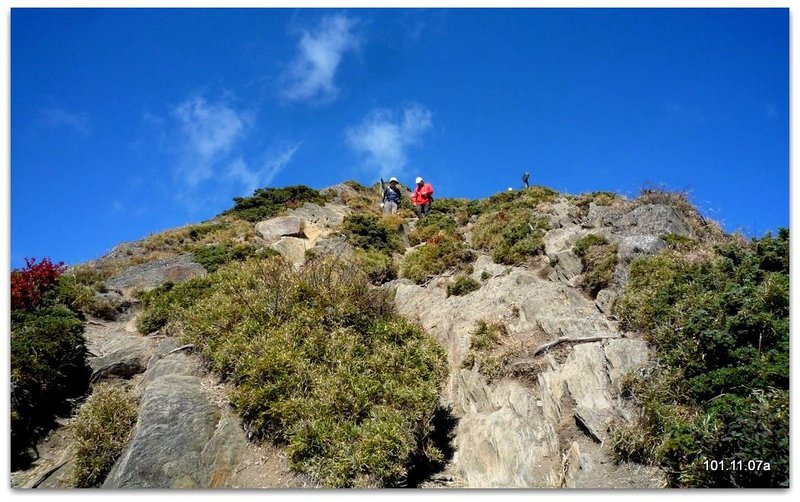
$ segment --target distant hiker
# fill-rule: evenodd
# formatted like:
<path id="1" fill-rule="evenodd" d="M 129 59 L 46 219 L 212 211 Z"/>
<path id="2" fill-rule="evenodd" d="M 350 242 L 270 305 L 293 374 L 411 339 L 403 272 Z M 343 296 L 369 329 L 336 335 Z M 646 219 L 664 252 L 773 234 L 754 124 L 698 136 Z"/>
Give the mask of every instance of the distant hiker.
<path id="1" fill-rule="evenodd" d="M 398 185 L 398 181 L 396 177 L 391 177 L 388 184 L 383 191 L 382 200 L 380 206 L 385 214 L 396 214 L 400 203 L 401 195 L 400 189 Z"/>
<path id="2" fill-rule="evenodd" d="M 524 172 L 522 176 L 522 180 L 524 185 L 524 188 L 528 188 L 529 186 L 529 179 L 530 175 L 527 171 L 525 172 Z"/>
<path id="3" fill-rule="evenodd" d="M 415 205 L 415 209 L 418 217 L 427 216 L 430 210 L 430 206 L 433 199 L 433 187 L 428 183 L 425 184 L 422 177 L 416 177 L 416 186 L 411 198 L 412 201 Z"/>

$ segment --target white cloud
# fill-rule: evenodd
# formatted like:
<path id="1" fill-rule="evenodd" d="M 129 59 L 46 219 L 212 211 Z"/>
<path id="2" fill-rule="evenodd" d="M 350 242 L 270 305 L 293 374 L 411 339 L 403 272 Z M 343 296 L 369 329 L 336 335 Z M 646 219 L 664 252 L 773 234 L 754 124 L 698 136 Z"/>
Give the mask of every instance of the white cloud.
<path id="1" fill-rule="evenodd" d="M 298 46 L 299 53 L 284 76 L 286 86 L 283 91 L 283 96 L 292 101 L 303 101 L 317 99 L 324 101 L 334 99 L 339 92 L 335 84 L 335 76 L 343 55 L 347 52 L 358 48 L 359 40 L 352 31 L 357 21 L 339 13 L 322 19 L 316 30 L 312 32 L 304 30 Z"/>
<path id="2" fill-rule="evenodd" d="M 177 122 L 183 159 L 178 171 L 180 177 L 188 186 L 194 186 L 214 176 L 214 164 L 231 151 L 234 146 L 245 134 L 248 122 L 248 113 L 239 112 L 222 103 L 208 103 L 203 97 L 193 97 L 182 103 L 173 110 L 173 116 Z"/>
<path id="3" fill-rule="evenodd" d="M 270 184 L 277 174 L 289 163 L 300 146 L 299 143 L 288 148 L 276 155 L 270 156 L 260 169 L 251 169 L 245 161 L 241 158 L 236 159 L 228 165 L 227 172 L 227 176 L 232 179 L 239 182 L 248 194 L 252 193 L 256 188 L 262 187 Z"/>
<path id="4" fill-rule="evenodd" d="M 50 127 L 63 127 L 69 129 L 82 136 L 87 136 L 91 134 L 92 130 L 92 125 L 87 114 L 73 112 L 60 108 L 47 108 L 40 111 L 44 124 Z"/>
<path id="5" fill-rule="evenodd" d="M 419 143 L 423 135 L 432 125 L 432 115 L 430 111 L 418 104 L 404 108 L 401 116 L 389 110 L 381 109 L 375 110 L 366 117 L 360 124 L 347 130 L 346 135 L 349 146 L 358 153 L 362 154 L 368 167 L 377 168 L 379 175 L 383 178 L 401 175 L 407 163 L 407 151 L 408 147 Z"/>

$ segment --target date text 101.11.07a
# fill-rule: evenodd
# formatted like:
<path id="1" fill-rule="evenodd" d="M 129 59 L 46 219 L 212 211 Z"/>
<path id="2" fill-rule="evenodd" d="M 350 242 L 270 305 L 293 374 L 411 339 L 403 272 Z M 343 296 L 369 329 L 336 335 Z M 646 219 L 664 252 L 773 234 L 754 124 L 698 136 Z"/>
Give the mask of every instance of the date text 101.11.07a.
<path id="1" fill-rule="evenodd" d="M 734 459 L 732 460 L 707 460 L 704 461 L 704 466 L 706 470 L 717 471 L 767 471 L 771 470 L 768 462 L 753 459 L 749 460 Z"/>

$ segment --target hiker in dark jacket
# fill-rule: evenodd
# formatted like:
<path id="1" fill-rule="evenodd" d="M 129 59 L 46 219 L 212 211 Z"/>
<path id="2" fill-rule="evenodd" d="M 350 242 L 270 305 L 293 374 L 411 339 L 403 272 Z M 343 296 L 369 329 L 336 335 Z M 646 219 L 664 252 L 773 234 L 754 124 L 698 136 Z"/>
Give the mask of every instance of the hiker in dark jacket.
<path id="1" fill-rule="evenodd" d="M 382 201 L 380 206 L 385 214 L 396 214 L 400 204 L 401 194 L 400 189 L 398 185 L 398 181 L 396 177 L 390 177 L 389 184 L 383 191 Z"/>

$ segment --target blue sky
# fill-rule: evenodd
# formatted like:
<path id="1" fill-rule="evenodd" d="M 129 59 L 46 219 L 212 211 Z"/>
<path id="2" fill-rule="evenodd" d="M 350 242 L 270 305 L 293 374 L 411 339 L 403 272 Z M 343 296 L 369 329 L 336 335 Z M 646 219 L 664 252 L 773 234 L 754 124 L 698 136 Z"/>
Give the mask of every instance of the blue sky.
<path id="1" fill-rule="evenodd" d="M 789 224 L 789 21 L 787 9 L 475 10 L 114 9 L 98 10 L 12 9 L 11 22 L 11 266 L 19 267 L 26 256 L 77 263 L 102 255 L 115 244 L 213 216 L 232 205 L 231 197 L 249 195 L 255 187 L 302 184 L 320 188 L 351 178 L 368 184 L 393 174 L 408 184 L 419 174 L 430 180 L 439 196 L 480 198 L 519 184 L 521 171 L 530 170 L 532 182 L 570 193 L 607 189 L 634 197 L 645 183 L 687 190 L 705 213 L 728 229 L 759 235 Z"/>

